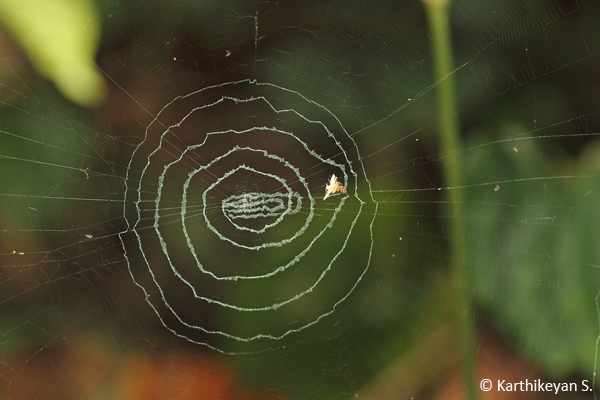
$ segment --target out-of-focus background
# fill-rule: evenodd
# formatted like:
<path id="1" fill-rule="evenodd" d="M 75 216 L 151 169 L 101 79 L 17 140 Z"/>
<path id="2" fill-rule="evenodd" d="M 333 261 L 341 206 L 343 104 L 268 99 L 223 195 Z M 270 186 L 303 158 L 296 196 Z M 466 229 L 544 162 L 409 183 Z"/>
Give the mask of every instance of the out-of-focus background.
<path id="1" fill-rule="evenodd" d="M 556 398 L 551 393 L 481 391 L 480 379 L 574 383 L 578 390 L 558 394 L 565 399 L 591 398 L 597 365 L 600 330 L 600 4 L 596 1 L 453 1 L 449 10 L 454 71 L 440 80 L 431 72 L 434 49 L 424 7 L 420 1 L 276 1 L 0 0 L 0 399 L 344 399 L 465 398 L 470 391 L 465 375 L 474 374 L 472 392 L 479 398 Z M 458 152 L 450 155 L 440 147 L 436 89 L 445 79 L 453 79 L 461 141 Z M 444 179 L 453 155 L 462 163 L 461 185 L 453 186 Z M 348 191 L 322 199 L 332 174 Z M 452 191 L 463 192 L 463 217 L 451 213 Z M 451 228 L 460 217 L 465 231 L 457 237 Z M 457 260 L 455 246 L 467 249 Z"/>

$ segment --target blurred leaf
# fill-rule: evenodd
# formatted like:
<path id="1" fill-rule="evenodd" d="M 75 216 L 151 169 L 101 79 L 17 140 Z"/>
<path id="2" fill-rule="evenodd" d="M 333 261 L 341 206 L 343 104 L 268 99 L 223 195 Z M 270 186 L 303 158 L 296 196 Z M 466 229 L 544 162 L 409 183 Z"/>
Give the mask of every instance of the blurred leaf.
<path id="1" fill-rule="evenodd" d="M 2 23 L 29 55 L 32 63 L 39 72 L 53 81 L 61 92 L 70 100 L 82 106 L 94 106 L 103 98 L 104 83 L 102 78 L 92 62 L 100 39 L 99 32 L 100 28 L 96 7 L 92 0 L 0 0 L 0 12 Z"/>
<path id="2" fill-rule="evenodd" d="M 473 218 L 469 220 L 471 236 L 472 264 L 482 266 L 472 270 L 479 303 L 484 311 L 496 319 L 485 321 L 503 334 L 553 376 L 564 376 L 577 371 L 587 371 L 594 362 L 599 315 L 596 306 L 600 277 L 595 272 L 599 249 L 597 235 L 597 227 L 600 221 L 600 210 L 595 203 L 598 197 L 590 195 L 598 189 L 598 146 L 593 146 L 586 150 L 574 167 L 564 170 L 563 166 L 572 164 L 570 156 L 565 154 L 549 162 L 547 157 L 536 157 L 544 152 L 535 138 L 509 137 L 499 141 L 500 145 L 492 151 L 473 152 L 467 160 L 470 184 L 490 181 L 485 165 L 501 166 L 508 182 L 473 187 L 469 193 L 478 201 L 470 207 Z M 580 179 L 546 179 L 547 176 L 580 176 Z M 509 131 L 524 130 L 513 126 Z"/>

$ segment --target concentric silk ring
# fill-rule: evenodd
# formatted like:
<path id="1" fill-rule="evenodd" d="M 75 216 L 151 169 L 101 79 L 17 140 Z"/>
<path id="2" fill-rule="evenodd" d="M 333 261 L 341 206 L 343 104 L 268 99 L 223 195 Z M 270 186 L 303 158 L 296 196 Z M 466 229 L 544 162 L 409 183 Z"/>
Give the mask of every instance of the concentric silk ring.
<path id="1" fill-rule="evenodd" d="M 256 172 L 253 168 L 242 165 L 236 167 L 228 172 L 222 177 L 218 178 L 203 194 L 203 214 L 208 228 L 223 240 L 228 241 L 235 245 L 251 250 L 258 250 L 269 247 L 281 246 L 293 240 L 306 231 L 306 229 L 314 216 L 314 211 L 315 201 L 311 196 L 310 201 L 310 213 L 304 225 L 300 230 L 296 232 L 292 238 L 280 240 L 281 241 L 267 243 L 256 246 L 247 246 L 239 244 L 232 240 L 221 235 L 212 225 L 206 215 L 206 195 L 207 191 L 212 189 L 224 179 L 240 169 L 244 169 Z M 262 230 L 252 230 L 256 233 L 262 233 L 268 227 L 276 226 L 291 210 L 291 205 L 293 193 L 288 186 L 288 209 L 278 217 L 276 221 L 266 225 Z M 294 170 L 298 179 L 304 186 L 307 192 L 309 192 L 309 188 L 304 178 L 299 173 L 299 171 L 286 161 L 262 151 L 259 152 L 263 152 L 266 157 L 278 160 L 290 168 Z M 191 179 L 199 170 L 199 168 L 190 174 L 184 186 L 184 193 L 186 193 Z M 237 147 L 224 155 L 224 157 L 236 151 L 242 150 L 257 151 L 249 148 L 241 148 Z M 284 180 L 272 174 L 266 174 L 281 182 L 283 186 L 287 186 Z M 182 207 L 182 220 L 185 220 L 185 207 L 186 203 L 184 199 L 184 207 Z"/>
<path id="2" fill-rule="evenodd" d="M 356 144 L 333 113 L 297 92 L 273 85 L 246 80 L 208 87 L 175 99 L 163 107 L 146 129 L 144 138 L 132 153 L 125 181 L 124 214 L 129 227 L 120 236 L 132 279 L 143 292 L 147 303 L 155 312 L 160 323 L 176 336 L 224 352 L 252 352 L 275 346 L 273 342 L 308 328 L 332 315 L 355 290 L 368 270 L 372 253 L 373 224 L 378 210 Z M 347 188 L 347 194 L 322 200 L 325 184 L 332 174 L 337 175 Z M 236 325 L 242 315 L 245 323 Z"/>
<path id="3" fill-rule="evenodd" d="M 258 218 L 272 216 L 281 216 L 281 209 L 286 214 L 295 214 L 299 212 L 302 206 L 302 198 L 297 192 L 293 193 L 293 197 L 286 196 L 279 193 L 272 193 L 268 194 L 252 192 L 248 192 L 241 195 L 233 195 L 223 200 L 222 205 L 223 214 L 236 228 L 262 234 L 267 229 L 276 225 L 276 223 L 265 225 L 261 230 L 251 229 L 238 224 L 235 219 L 243 219 Z M 284 206 L 283 198 L 287 199 L 287 206 Z M 296 204 L 292 207 L 295 198 Z"/>

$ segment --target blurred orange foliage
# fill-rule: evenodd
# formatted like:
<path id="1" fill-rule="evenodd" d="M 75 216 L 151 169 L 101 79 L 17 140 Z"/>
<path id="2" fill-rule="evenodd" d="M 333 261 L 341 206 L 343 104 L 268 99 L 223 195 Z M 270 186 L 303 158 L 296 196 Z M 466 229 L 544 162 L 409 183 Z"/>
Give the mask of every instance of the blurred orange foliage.
<path id="1" fill-rule="evenodd" d="M 3 400 L 28 400 L 32 399 L 59 400 L 74 398 L 109 398 L 115 400 L 190 399 L 225 400 L 242 398 L 246 400 L 285 400 L 290 398 L 267 388 L 254 389 L 245 384 L 230 364 L 214 355 L 186 354 L 180 351 L 115 353 L 114 343 L 106 340 L 95 334 L 84 334 L 80 333 L 45 347 L 26 359 L 14 353 L 9 364 L 17 367 L 1 370 L 0 393 L 4 394 Z M 267 390 L 269 395 L 259 394 L 258 390 Z M 24 349 L 20 354 L 30 354 L 30 349 Z"/>

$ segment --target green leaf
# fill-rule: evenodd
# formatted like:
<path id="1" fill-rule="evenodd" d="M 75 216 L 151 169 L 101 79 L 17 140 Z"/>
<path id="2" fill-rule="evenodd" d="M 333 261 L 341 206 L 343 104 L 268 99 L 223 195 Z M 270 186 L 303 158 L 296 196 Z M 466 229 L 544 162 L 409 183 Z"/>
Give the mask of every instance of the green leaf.
<path id="1" fill-rule="evenodd" d="M 104 82 L 93 61 L 100 37 L 100 27 L 97 10 L 93 0 L 0 0 L 0 14 L 2 23 L 27 53 L 38 72 L 53 81 L 57 87 L 68 99 L 82 106 L 94 106 L 102 99 L 104 91 Z"/>

